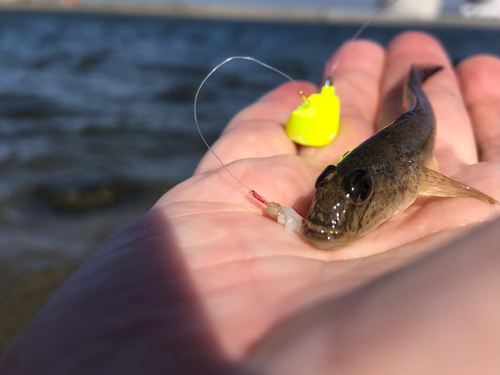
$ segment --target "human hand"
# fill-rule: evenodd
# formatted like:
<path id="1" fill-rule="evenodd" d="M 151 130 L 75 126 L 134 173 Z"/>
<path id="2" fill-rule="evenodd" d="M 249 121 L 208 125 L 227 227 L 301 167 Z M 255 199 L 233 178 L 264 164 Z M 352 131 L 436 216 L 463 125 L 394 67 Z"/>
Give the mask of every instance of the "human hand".
<path id="1" fill-rule="evenodd" d="M 427 374 L 448 364 L 449 357 L 461 357 L 446 368 L 470 373 L 470 365 L 480 373 L 492 368 L 488 348 L 497 344 L 495 289 L 490 282 L 495 279 L 497 237 L 490 228 L 460 245 L 455 244 L 457 261 L 450 250 L 438 249 L 443 240 L 463 231 L 462 227 L 498 216 L 498 209 L 478 201 L 461 199 L 419 198 L 407 212 L 396 216 L 348 247 L 330 252 L 319 251 L 295 234 L 287 235 L 282 227 L 263 213 L 263 207 L 244 192 L 210 154 L 205 155 L 194 176 L 165 194 L 150 212 L 113 235 L 65 285 L 35 319 L 6 361 L 6 367 L 20 366 L 17 359 L 45 337 L 56 349 L 38 351 L 38 359 L 24 369 L 48 369 L 51 363 L 63 363 L 72 375 L 85 367 L 87 373 L 167 373 L 218 373 L 225 371 L 280 374 L 329 373 L 334 369 L 343 373 L 413 373 L 405 365 Z M 314 182 L 326 165 L 336 163 L 343 154 L 373 134 L 392 115 L 390 100 L 379 105 L 400 84 L 412 63 L 446 66 L 444 70 L 423 85 L 437 117 L 436 157 L 440 172 L 498 198 L 500 64 L 498 58 L 481 56 L 469 59 L 454 70 L 440 44 L 424 33 L 403 33 L 393 40 L 386 51 L 372 42 L 360 41 L 346 45 L 333 79 L 342 104 L 340 131 L 333 144 L 319 149 L 295 146 L 287 137 L 282 126 L 299 101 L 295 85 L 283 85 L 235 116 L 213 148 L 239 179 L 271 201 L 295 207 L 305 215 L 312 197 Z M 437 357 L 417 369 L 408 354 L 422 355 L 429 342 L 452 336 L 448 321 L 472 321 L 476 310 L 462 310 L 472 300 L 482 314 L 480 327 L 458 336 L 464 347 L 440 355 L 441 345 L 429 345 Z M 416 317 L 405 313 L 404 307 L 422 307 L 431 313 L 440 297 L 448 296 L 447 305 L 424 319 L 417 332 L 413 331 Z M 477 288 L 455 291 L 458 276 Z M 377 317 L 376 326 L 388 328 L 382 332 L 375 331 L 369 312 Z M 301 83 L 307 96 L 316 89 L 311 84 Z M 411 265 L 380 280 L 383 275 L 410 262 Z M 424 253 L 430 253 L 424 261 L 413 262 Z M 480 329 L 491 329 L 491 321 L 493 339 Z M 475 256 L 469 250 L 478 243 Z M 59 328 L 65 334 L 53 336 Z M 401 355 L 394 361 L 395 349 Z M 325 338 L 322 332 L 335 333 Z"/>

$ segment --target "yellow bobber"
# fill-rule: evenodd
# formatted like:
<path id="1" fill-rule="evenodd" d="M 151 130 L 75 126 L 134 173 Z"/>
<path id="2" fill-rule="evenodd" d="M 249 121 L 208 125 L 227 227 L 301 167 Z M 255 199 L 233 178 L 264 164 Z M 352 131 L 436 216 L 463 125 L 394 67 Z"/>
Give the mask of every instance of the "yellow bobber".
<path id="1" fill-rule="evenodd" d="M 335 87 L 331 85 L 331 80 L 327 79 L 320 93 L 313 94 L 307 99 L 303 95 L 303 102 L 291 115 L 286 124 L 286 133 L 291 140 L 302 145 L 320 147 L 329 144 L 337 135 L 339 125 L 340 109 L 340 102 L 339 97 L 335 95 Z"/>

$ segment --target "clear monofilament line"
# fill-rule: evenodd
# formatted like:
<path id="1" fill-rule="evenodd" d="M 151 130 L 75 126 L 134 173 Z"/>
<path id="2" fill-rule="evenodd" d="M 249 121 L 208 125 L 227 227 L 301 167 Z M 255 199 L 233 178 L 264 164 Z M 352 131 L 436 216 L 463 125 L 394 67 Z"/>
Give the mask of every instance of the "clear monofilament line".
<path id="1" fill-rule="evenodd" d="M 202 88 L 205 83 L 212 75 L 217 70 L 223 65 L 227 63 L 232 60 L 239 59 L 252 61 L 257 63 L 263 66 L 280 74 L 289 80 L 297 86 L 300 92 L 300 87 L 296 81 L 286 74 L 275 68 L 267 64 L 252 57 L 246 56 L 232 56 L 223 61 L 210 71 L 210 73 L 204 78 L 199 87 L 196 93 L 194 100 L 194 118 L 196 126 L 200 136 L 207 147 L 212 153 L 228 173 L 239 183 L 248 190 L 249 194 L 253 191 L 240 180 L 235 176 L 233 175 L 226 165 L 219 157 L 208 143 L 202 133 L 199 124 L 197 116 L 197 105 L 199 94 Z"/>
<path id="2" fill-rule="evenodd" d="M 367 20 L 362 25 L 353 36 L 349 39 L 348 44 L 353 42 L 358 39 L 361 34 L 378 15 L 383 12 L 394 4 L 400 0 L 395 0 L 380 9 L 375 13 Z M 342 58 L 343 54 L 343 50 L 341 50 L 339 57 L 334 63 L 331 68 L 331 72 L 330 75 L 333 76 L 333 74 L 337 68 Z"/>

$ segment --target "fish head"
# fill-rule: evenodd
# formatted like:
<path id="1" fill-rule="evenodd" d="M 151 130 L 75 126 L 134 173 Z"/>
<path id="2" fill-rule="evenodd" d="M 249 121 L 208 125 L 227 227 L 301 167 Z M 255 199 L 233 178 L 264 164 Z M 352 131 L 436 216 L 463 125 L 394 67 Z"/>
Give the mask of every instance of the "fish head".
<path id="1" fill-rule="evenodd" d="M 314 199 L 306 221 L 303 226 L 301 233 L 306 239 L 310 241 L 317 247 L 324 250 L 337 248 L 345 246 L 355 241 L 362 235 L 386 219 L 385 209 L 380 209 L 383 219 L 376 211 L 381 208 L 376 203 L 382 195 L 373 173 L 369 169 L 359 168 L 349 170 L 341 173 L 340 168 L 334 165 L 329 165 L 318 178 L 315 185 L 316 190 Z"/>

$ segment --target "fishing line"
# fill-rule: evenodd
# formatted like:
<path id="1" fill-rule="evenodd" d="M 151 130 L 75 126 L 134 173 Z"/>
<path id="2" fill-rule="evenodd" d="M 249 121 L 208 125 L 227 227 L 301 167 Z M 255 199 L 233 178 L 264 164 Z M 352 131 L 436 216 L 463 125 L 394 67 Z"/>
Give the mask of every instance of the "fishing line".
<path id="1" fill-rule="evenodd" d="M 400 0 L 394 0 L 383 7 L 381 8 L 375 13 L 366 21 L 364 23 L 357 31 L 349 40 L 347 43 L 348 45 L 358 39 L 361 34 L 377 17 L 380 14 L 399 1 Z M 331 69 L 331 73 L 333 77 L 333 74 L 337 68 L 342 58 L 344 53 L 344 49 L 343 48 L 340 52 L 339 57 L 332 66 Z"/>
<path id="2" fill-rule="evenodd" d="M 298 83 L 285 73 L 259 60 L 252 57 L 246 56 L 232 56 L 220 63 L 214 68 L 208 74 L 203 80 L 199 86 L 194 99 L 194 118 L 196 127 L 203 141 L 207 147 L 217 159 L 227 172 L 239 183 L 248 190 L 249 193 L 252 194 L 253 190 L 251 189 L 235 176 L 231 172 L 223 161 L 219 157 L 208 143 L 202 133 L 199 124 L 197 116 L 197 104 L 199 95 L 201 90 L 205 83 L 220 67 L 229 62 L 236 59 L 247 60 L 252 61 L 280 74 L 286 78 L 297 86 L 299 90 L 299 94 L 302 96 L 302 91 Z"/>

